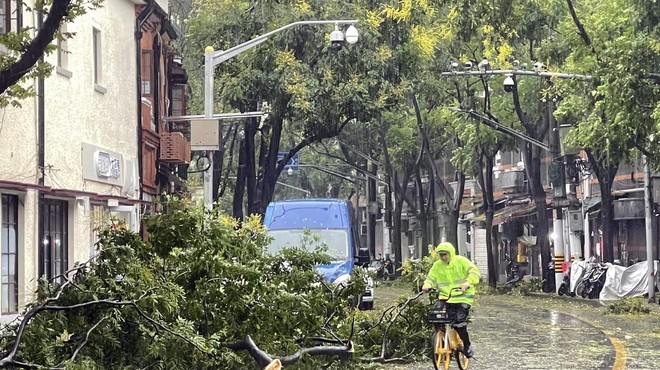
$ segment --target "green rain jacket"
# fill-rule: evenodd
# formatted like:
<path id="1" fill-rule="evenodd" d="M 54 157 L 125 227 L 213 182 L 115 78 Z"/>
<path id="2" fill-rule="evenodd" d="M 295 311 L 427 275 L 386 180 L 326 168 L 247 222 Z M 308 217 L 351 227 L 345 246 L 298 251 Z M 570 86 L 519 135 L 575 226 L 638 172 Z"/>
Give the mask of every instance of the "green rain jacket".
<path id="1" fill-rule="evenodd" d="M 444 251 L 449 253 L 450 257 L 449 263 L 445 263 L 442 259 L 437 260 L 431 268 L 424 283 L 424 286 L 436 289 L 441 295 L 445 297 L 449 296 L 450 290 L 454 288 L 459 288 L 466 281 L 471 284 L 465 293 L 458 291 L 452 291 L 450 300 L 447 303 L 465 303 L 471 305 L 474 303 L 475 293 L 475 285 L 479 283 L 480 279 L 480 272 L 473 262 L 465 257 L 455 254 L 454 246 L 448 242 L 444 242 L 439 244 L 435 250 L 437 253 Z"/>

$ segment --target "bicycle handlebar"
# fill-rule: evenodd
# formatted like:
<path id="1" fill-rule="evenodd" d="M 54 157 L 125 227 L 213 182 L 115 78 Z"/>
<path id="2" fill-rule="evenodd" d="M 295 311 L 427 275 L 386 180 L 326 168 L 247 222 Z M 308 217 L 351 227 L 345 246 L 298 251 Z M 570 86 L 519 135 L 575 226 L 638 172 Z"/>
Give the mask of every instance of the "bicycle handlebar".
<path id="1" fill-rule="evenodd" d="M 452 297 L 452 292 L 457 291 L 461 291 L 461 295 L 463 293 L 461 288 L 460 287 L 458 288 L 454 288 L 450 289 L 449 294 L 447 297 L 447 301 L 448 300 Z M 427 292 L 439 292 L 436 289 L 432 288 Z"/>

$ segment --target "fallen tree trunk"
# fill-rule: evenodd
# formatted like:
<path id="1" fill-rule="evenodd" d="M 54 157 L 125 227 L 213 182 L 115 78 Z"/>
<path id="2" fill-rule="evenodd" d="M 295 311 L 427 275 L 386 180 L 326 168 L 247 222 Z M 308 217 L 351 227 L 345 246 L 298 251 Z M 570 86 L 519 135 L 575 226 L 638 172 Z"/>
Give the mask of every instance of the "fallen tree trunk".
<path id="1" fill-rule="evenodd" d="M 336 346 L 327 346 L 323 345 L 303 348 L 291 355 L 280 357 L 267 354 L 265 351 L 261 350 L 248 334 L 243 340 L 229 345 L 228 348 L 234 351 L 239 351 L 243 350 L 247 351 L 260 367 L 265 367 L 271 365 L 276 360 L 280 360 L 281 365 L 290 365 L 295 363 L 300 360 L 303 355 L 318 356 L 333 356 L 346 357 L 351 355 L 353 351 L 353 345 L 352 341 L 348 341 L 346 345 Z"/>

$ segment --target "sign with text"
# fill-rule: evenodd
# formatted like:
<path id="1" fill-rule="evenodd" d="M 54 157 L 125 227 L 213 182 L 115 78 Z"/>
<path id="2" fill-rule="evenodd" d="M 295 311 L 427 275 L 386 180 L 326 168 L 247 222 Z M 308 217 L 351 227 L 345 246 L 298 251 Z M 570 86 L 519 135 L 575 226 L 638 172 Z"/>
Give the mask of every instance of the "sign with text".
<path id="1" fill-rule="evenodd" d="M 299 165 L 300 164 L 299 153 L 296 153 L 287 163 L 287 164 L 282 171 L 287 172 L 290 168 L 294 173 L 298 173 L 300 168 Z M 278 163 L 284 159 L 285 157 L 289 152 L 287 151 L 285 152 L 278 152 Z"/>
<path id="2" fill-rule="evenodd" d="M 124 186 L 123 177 L 125 171 L 123 157 L 121 153 L 116 152 L 87 143 L 82 143 L 81 157 L 83 173 L 82 174 L 84 179 L 99 182 L 120 186 Z"/>

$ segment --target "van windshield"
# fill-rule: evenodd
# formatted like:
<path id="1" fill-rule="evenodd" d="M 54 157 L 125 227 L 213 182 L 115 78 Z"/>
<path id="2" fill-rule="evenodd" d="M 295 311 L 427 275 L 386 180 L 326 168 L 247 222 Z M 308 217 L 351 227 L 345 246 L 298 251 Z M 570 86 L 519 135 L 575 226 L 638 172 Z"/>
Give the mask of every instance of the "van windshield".
<path id="1" fill-rule="evenodd" d="M 333 261 L 346 260 L 348 257 L 348 234 L 346 230 L 338 229 L 287 229 L 283 230 L 269 230 L 268 232 L 272 239 L 267 251 L 271 254 L 275 254 L 279 251 L 286 248 L 303 248 L 307 250 L 312 251 L 322 246 L 327 248 L 327 253 Z"/>

